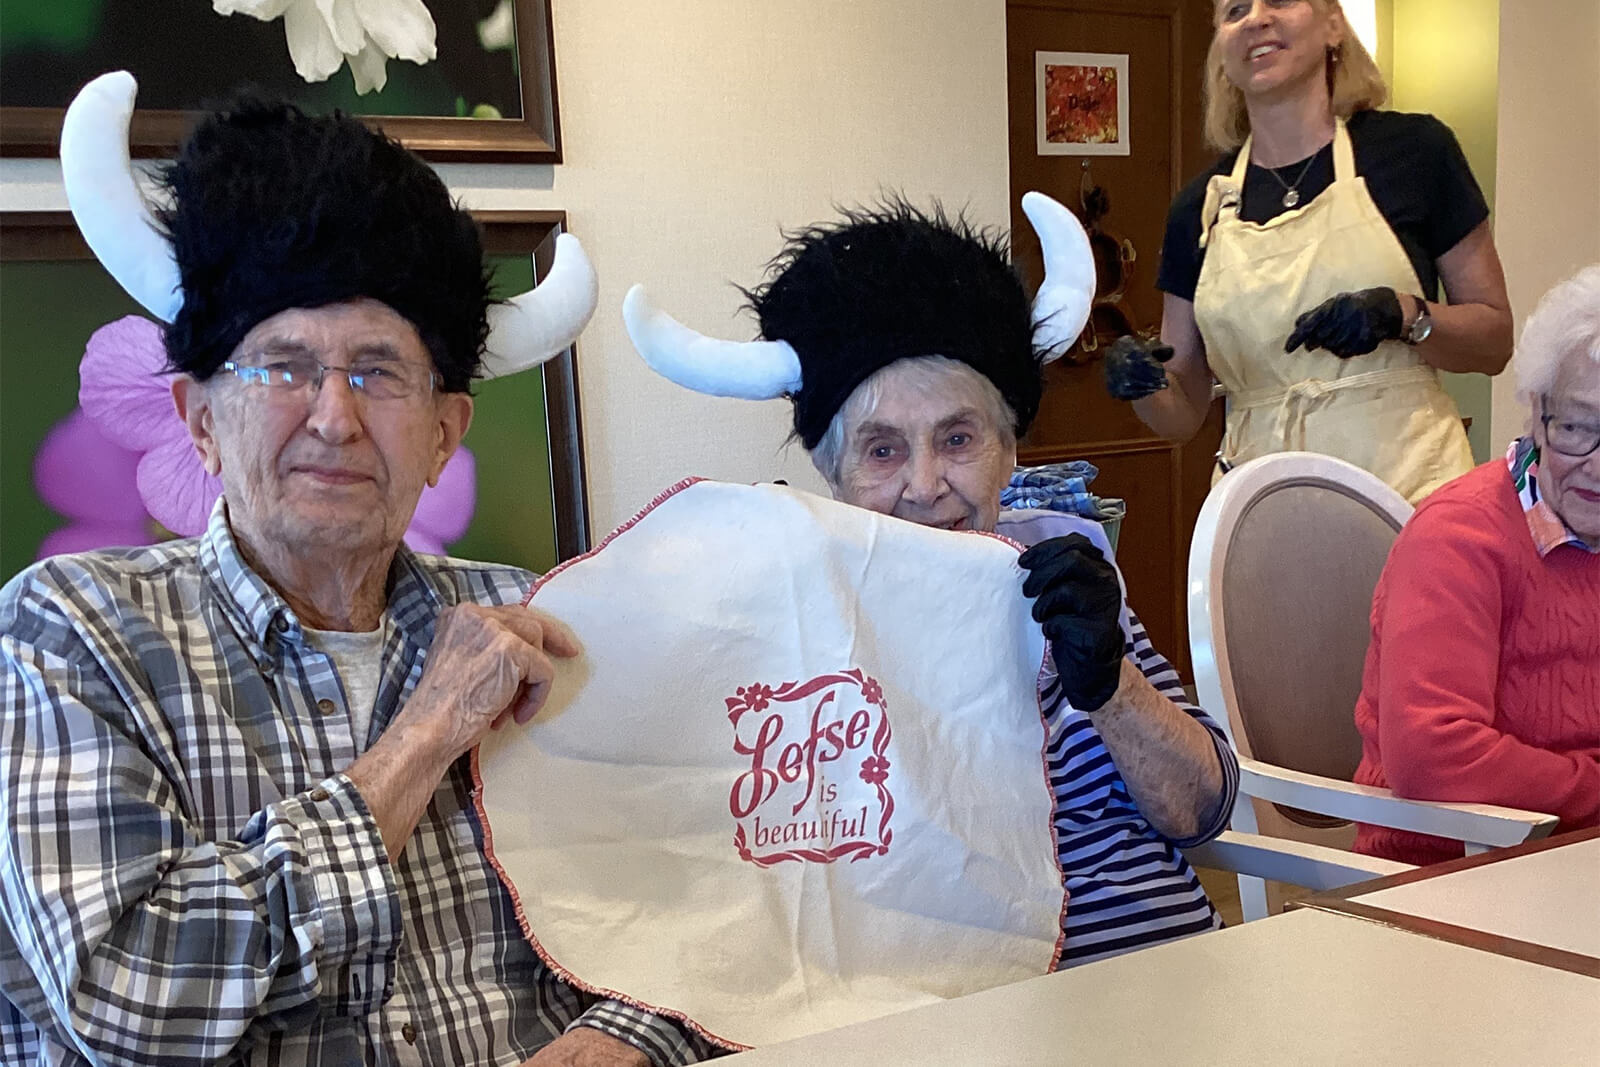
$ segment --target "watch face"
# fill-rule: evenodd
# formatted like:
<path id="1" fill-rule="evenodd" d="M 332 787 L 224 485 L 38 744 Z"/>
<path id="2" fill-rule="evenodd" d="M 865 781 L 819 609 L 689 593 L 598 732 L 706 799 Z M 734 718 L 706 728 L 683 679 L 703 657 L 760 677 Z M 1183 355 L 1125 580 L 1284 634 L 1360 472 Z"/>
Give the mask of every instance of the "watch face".
<path id="1" fill-rule="evenodd" d="M 1433 326 L 1431 316 L 1424 310 L 1412 324 L 1407 341 L 1414 346 L 1420 344 L 1430 336 Z"/>

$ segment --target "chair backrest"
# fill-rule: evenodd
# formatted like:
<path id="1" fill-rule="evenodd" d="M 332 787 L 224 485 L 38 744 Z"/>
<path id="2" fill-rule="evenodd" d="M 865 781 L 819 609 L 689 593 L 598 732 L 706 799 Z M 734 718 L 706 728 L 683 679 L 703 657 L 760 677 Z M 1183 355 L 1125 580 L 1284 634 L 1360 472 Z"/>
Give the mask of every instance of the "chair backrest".
<path id="1" fill-rule="evenodd" d="M 1223 715 L 1240 754 L 1269 764 L 1349 781 L 1359 761 L 1362 746 L 1352 718 L 1370 638 L 1369 618 L 1373 591 L 1396 535 L 1413 510 L 1401 496 L 1374 475 L 1343 461 L 1319 454 L 1288 451 L 1251 461 L 1225 475 L 1204 503 L 1191 547 L 1189 611 L 1191 650 L 1201 704 Z M 1310 826 L 1330 826 L 1328 819 L 1280 809 L 1289 818 Z"/>

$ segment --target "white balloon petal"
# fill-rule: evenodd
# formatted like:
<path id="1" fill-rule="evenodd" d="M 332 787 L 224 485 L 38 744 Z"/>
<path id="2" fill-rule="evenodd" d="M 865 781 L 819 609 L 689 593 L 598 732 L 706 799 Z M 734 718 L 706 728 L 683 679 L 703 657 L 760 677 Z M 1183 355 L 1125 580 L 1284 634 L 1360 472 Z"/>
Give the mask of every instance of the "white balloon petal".
<path id="1" fill-rule="evenodd" d="M 213 8 L 216 13 L 225 16 L 236 14 L 244 14 L 262 21 L 270 21 L 281 16 L 291 3 L 298 0 L 213 0 Z"/>
<path id="2" fill-rule="evenodd" d="M 385 87 L 387 80 L 387 56 L 374 44 L 370 42 L 358 52 L 347 56 L 357 94 L 362 95 L 370 91 L 380 91 Z"/>
<path id="3" fill-rule="evenodd" d="M 684 387 L 710 395 L 757 400 L 770 399 L 797 393 L 803 384 L 798 353 L 785 341 L 734 342 L 715 339 L 695 332 L 652 305 L 642 284 L 630 288 L 623 302 L 623 317 L 630 339 L 645 361 L 659 374 Z"/>
<path id="4" fill-rule="evenodd" d="M 69 207 L 90 249 L 116 281 L 155 317 L 169 323 L 177 314 L 183 303 L 180 277 L 170 243 L 161 230 L 134 176 L 129 151 L 129 127 L 137 91 L 136 81 L 126 70 L 101 75 L 81 89 L 64 115 L 60 151 L 63 179 Z"/>
<path id="5" fill-rule="evenodd" d="M 423 0 L 345 0 L 352 5 L 367 35 L 386 55 L 420 64 L 436 59 L 436 25 Z"/>
<path id="6" fill-rule="evenodd" d="M 322 82 L 336 72 L 344 63 L 345 55 L 340 49 L 328 24 L 314 4 L 305 0 L 297 0 L 285 10 L 283 17 L 287 43 L 296 73 L 308 83 Z"/>
<path id="7" fill-rule="evenodd" d="M 352 55 L 360 51 L 365 43 L 366 35 L 361 19 L 352 0 L 312 0 L 328 28 L 336 45 L 343 54 Z"/>

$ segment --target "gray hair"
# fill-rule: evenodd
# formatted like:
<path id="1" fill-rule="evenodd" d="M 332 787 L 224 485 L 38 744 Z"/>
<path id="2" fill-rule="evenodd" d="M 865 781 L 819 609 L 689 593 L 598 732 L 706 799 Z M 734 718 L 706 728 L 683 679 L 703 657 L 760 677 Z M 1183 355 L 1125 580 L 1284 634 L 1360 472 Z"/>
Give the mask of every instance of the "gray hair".
<path id="1" fill-rule="evenodd" d="M 1600 262 L 1585 267 L 1547 292 L 1524 323 L 1513 360 L 1519 397 L 1531 404 L 1550 392 L 1567 361 L 1586 358 L 1600 371 Z"/>
<path id="2" fill-rule="evenodd" d="M 885 376 L 891 373 L 905 377 L 909 386 L 924 395 L 935 395 L 945 392 L 958 383 L 977 386 L 984 403 L 984 413 L 998 432 L 1007 447 L 1015 447 L 1015 415 L 995 385 L 985 376 L 964 362 L 937 355 L 900 359 L 881 369 L 859 385 L 834 415 L 826 431 L 810 454 L 813 464 L 830 487 L 837 488 L 840 476 L 847 426 L 872 416 L 881 401 Z"/>

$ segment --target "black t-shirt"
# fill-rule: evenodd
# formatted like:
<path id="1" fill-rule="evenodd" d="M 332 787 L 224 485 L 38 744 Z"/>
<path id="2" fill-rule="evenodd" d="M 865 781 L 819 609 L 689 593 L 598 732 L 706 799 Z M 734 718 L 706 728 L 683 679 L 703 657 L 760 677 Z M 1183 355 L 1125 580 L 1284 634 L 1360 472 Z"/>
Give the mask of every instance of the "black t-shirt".
<path id="1" fill-rule="evenodd" d="M 1365 179 L 1372 200 L 1402 244 L 1428 296 L 1438 295 L 1437 260 L 1488 217 L 1488 206 L 1451 129 L 1431 115 L 1369 110 L 1355 113 L 1347 122 L 1357 174 Z M 1230 173 L 1238 156 L 1235 150 L 1183 188 L 1170 206 L 1157 281 L 1160 290 L 1193 301 L 1205 251 L 1198 245 L 1206 186 L 1213 175 Z M 1245 221 L 1264 222 L 1288 210 L 1281 204 L 1285 189 L 1266 169 L 1251 163 L 1246 174 L 1241 215 Z M 1302 206 L 1317 196 L 1334 181 L 1332 142 L 1311 158 L 1303 180 L 1298 185 Z M 1303 160 L 1274 170 L 1291 186 L 1308 163 Z"/>

